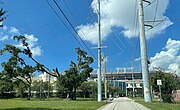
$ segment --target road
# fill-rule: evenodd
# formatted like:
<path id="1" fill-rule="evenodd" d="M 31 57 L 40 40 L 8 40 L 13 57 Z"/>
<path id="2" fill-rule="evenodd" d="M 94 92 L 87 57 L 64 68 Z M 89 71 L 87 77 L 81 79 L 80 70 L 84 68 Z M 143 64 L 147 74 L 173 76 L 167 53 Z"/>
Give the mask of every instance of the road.
<path id="1" fill-rule="evenodd" d="M 126 97 L 121 97 L 119 98 L 113 98 L 115 99 L 111 102 L 113 103 L 110 103 L 104 106 L 97 110 L 151 110 L 146 107 L 138 103 L 137 103 L 130 99 Z"/>

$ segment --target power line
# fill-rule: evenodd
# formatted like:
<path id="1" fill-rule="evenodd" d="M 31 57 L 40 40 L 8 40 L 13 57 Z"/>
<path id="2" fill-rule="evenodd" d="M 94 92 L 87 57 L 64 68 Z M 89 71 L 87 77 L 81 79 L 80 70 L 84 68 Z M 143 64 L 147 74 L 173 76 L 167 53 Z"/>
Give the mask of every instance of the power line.
<path id="1" fill-rule="evenodd" d="M 113 38 L 112 40 L 121 51 L 123 51 L 121 47 L 119 45 Z"/>
<path id="2" fill-rule="evenodd" d="M 146 22 L 160 22 L 158 23 L 157 24 L 153 26 L 153 28 L 150 28 L 145 31 L 148 31 L 154 28 L 161 24 L 163 22 L 171 20 L 175 20 L 180 21 L 180 18 L 174 18 L 168 19 L 170 18 L 165 18 L 165 19 L 152 21 L 154 20 L 150 21 L 152 20 L 144 21 Z"/>
<path id="3" fill-rule="evenodd" d="M 150 2 L 151 3 L 147 5 L 143 8 L 146 8 L 152 4 L 156 1 L 158 0 L 152 0 L 154 1 Z"/>
<path id="4" fill-rule="evenodd" d="M 135 2 L 135 4 L 134 9 L 135 7 L 134 12 L 134 26 L 133 24 L 134 32 L 134 36 L 136 36 L 137 26 L 138 22 L 137 24 L 138 20 L 138 13 L 137 4 L 137 0 Z M 134 42 L 136 42 L 135 40 Z"/>
<path id="5" fill-rule="evenodd" d="M 152 25 L 153 28 L 151 29 L 150 36 L 148 44 L 148 49 L 149 47 L 148 51 L 150 48 L 151 37 L 153 36 L 153 31 L 155 22 L 153 22 Z M 155 9 L 153 21 L 157 20 L 156 19 L 158 8 L 159 0 L 155 0 L 157 1 Z"/>
<path id="6" fill-rule="evenodd" d="M 115 44 L 120 50 L 120 51 L 124 51 L 123 50 L 117 42 L 112 38 L 111 37 L 112 40 Z M 113 33 L 117 38 L 120 42 L 125 49 L 125 46 L 120 39 L 116 33 Z M 103 5 L 100 6 L 103 7 L 104 7 L 104 10 L 107 14 L 108 18 L 109 16 L 110 18 L 108 10 L 106 8 L 108 8 L 103 6 Z M 85 1 L 89 2 L 87 0 Z M 99 14 L 98 10 L 97 11 Z M 128 41 L 128 43 L 129 43 L 129 42 Z"/>
<path id="7" fill-rule="evenodd" d="M 126 40 L 133 48 L 134 46 L 133 42 L 129 39 L 129 38 L 125 37 Z M 110 15 L 108 11 L 108 9 L 106 5 L 105 7 L 103 6 L 105 10 L 103 11 L 106 11 L 107 15 L 107 16 L 111 17 L 108 15 Z"/>
<path id="8" fill-rule="evenodd" d="M 123 38 L 127 40 L 126 41 L 131 45 L 129 46 L 135 47 L 131 40 L 129 38 L 125 37 Z"/>
<path id="9" fill-rule="evenodd" d="M 125 38 L 129 45 L 133 47 L 135 47 L 135 46 L 130 39 L 126 38 Z M 111 17 L 109 15 L 108 8 L 106 6 L 100 5 L 105 8 L 104 9 L 104 10 L 107 14 L 107 16 Z M 117 35 L 116 33 L 113 33 L 118 39 L 124 48 L 127 48 L 125 46 Z M 114 39 L 111 40 L 113 40 L 113 44 L 114 42 L 115 44 L 122 52 L 122 49 L 119 44 L 117 42 L 116 43 Z M 87 0 L 85 0 L 87 4 L 89 4 Z M 85 5 L 86 5 L 86 4 L 85 3 Z M 120 48 L 121 48 L 121 49 L 120 49 Z"/>
<path id="10" fill-rule="evenodd" d="M 155 25 L 154 24 L 153 28 L 150 28 L 146 30 L 146 32 L 151 30 L 159 25 L 163 22 L 165 22 L 163 20 L 161 21 Z"/>
<path id="11" fill-rule="evenodd" d="M 95 16 L 93 12 L 90 10 L 88 5 L 92 5 L 87 1 L 89 0 L 82 0 L 84 4 L 84 5 L 87 9 L 89 12 L 91 17 L 96 21 L 97 20 L 97 16 Z"/>
<path id="12" fill-rule="evenodd" d="M 78 21 L 77 20 L 73 14 L 65 0 L 62 0 L 70 13 L 77 25 L 79 25 Z"/>
<path id="13" fill-rule="evenodd" d="M 130 46 L 134 47 L 134 46 L 133 42 L 128 38 L 127 37 L 123 38 L 126 39 L 126 40 Z M 106 12 L 108 17 L 111 17 L 108 15 L 110 15 L 108 11 L 108 10 L 107 6 L 101 6 L 104 7 L 104 11 Z M 118 38 L 116 33 L 115 35 L 119 40 L 121 43 L 121 39 L 120 41 L 119 36 Z M 124 45 L 123 44 L 123 46 L 124 46 Z"/>
<path id="14" fill-rule="evenodd" d="M 180 19 L 180 18 L 165 18 L 163 19 L 159 20 L 161 19 L 157 20 L 148 20 L 144 22 L 148 22 L 146 23 L 150 22 L 160 22 L 172 20 L 179 21 Z"/>
<path id="15" fill-rule="evenodd" d="M 61 18 L 59 15 L 48 1 L 49 0 L 46 0 L 47 3 L 52 10 L 57 16 L 59 19 L 68 30 L 72 35 L 74 38 L 83 49 L 83 46 L 82 45 L 74 35 L 72 32 Z"/>
<path id="16" fill-rule="evenodd" d="M 135 5 L 134 9 L 135 7 L 134 15 L 134 27 L 133 25 L 134 31 L 134 35 L 136 36 L 137 26 L 138 22 L 137 24 L 138 20 L 138 16 L 137 5 L 137 0 L 136 0 Z M 134 60 L 136 56 L 138 44 L 139 38 L 138 40 L 139 37 L 136 38 L 138 39 L 135 39 L 134 42 L 135 43 L 134 52 L 131 53 L 133 53 L 131 57 L 132 57 L 132 65 L 134 68 Z"/>
<path id="17" fill-rule="evenodd" d="M 112 37 L 113 43 L 115 43 L 115 44 L 122 52 L 122 49 L 118 43 L 116 42 L 115 41 Z M 117 35 L 116 33 L 113 33 L 118 39 L 125 49 L 125 46 Z M 108 10 L 106 8 L 108 7 L 104 7 L 103 5 L 100 6 L 105 8 L 103 9 L 106 9 L 103 11 L 106 11 L 108 17 L 109 16 L 110 18 Z M 87 7 L 87 4 L 89 4 L 88 0 L 83 1 L 86 3 L 84 3 Z M 128 42 L 132 47 L 132 45 L 128 40 Z M 98 10 L 97 11 L 96 9 L 97 13 L 99 13 Z M 97 4 L 98 4 L 98 3 L 97 2 Z"/>
<path id="18" fill-rule="evenodd" d="M 57 0 L 53 0 L 53 1 L 58 8 L 65 18 L 66 20 L 69 24 L 73 30 L 79 38 L 84 45 L 88 50 L 92 56 L 96 59 L 96 57 L 95 56 L 89 48 L 82 39 L 78 33 L 75 29 L 70 21 L 67 17 L 64 12 L 61 8 L 60 5 L 55 1 Z M 46 0 L 46 1 L 47 1 L 48 0 Z"/>
<path id="19" fill-rule="evenodd" d="M 114 34 L 117 38 L 124 48 L 126 48 L 126 47 L 119 37 L 115 32 Z"/>
<path id="20" fill-rule="evenodd" d="M 66 1 L 64 0 L 62 0 L 67 8 L 69 12 L 73 18 L 77 26 L 78 25 L 79 26 L 78 20 L 76 19 L 68 5 Z M 87 40 L 87 37 L 84 32 L 85 31 L 81 30 L 80 31 Z M 89 43 L 91 47 L 93 46 Z"/>
<path id="21" fill-rule="evenodd" d="M 55 24 L 55 22 L 48 22 L 48 23 L 40 25 L 25 31 L 22 33 L 26 33 L 34 31 L 40 29 L 47 27 L 48 25 Z"/>
<path id="22" fill-rule="evenodd" d="M 157 20 L 156 19 L 157 12 L 158 8 L 159 0 L 156 0 L 157 2 L 154 15 L 153 21 Z M 153 27 L 154 25 L 154 21 L 152 25 Z M 151 31 L 151 36 L 152 34 L 152 32 L 153 28 Z"/>

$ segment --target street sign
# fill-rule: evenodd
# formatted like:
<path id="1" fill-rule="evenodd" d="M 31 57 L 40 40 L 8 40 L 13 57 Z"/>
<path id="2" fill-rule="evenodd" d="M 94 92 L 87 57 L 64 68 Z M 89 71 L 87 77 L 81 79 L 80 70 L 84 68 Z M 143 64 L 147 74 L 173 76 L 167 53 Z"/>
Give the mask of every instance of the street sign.
<path id="1" fill-rule="evenodd" d="M 158 79 L 157 82 L 158 87 L 159 86 L 160 97 L 160 101 L 162 104 L 162 100 L 161 91 L 161 87 L 162 83 L 161 79 Z"/>
<path id="2" fill-rule="evenodd" d="M 162 82 L 159 78 L 157 81 L 157 85 L 162 85 Z"/>

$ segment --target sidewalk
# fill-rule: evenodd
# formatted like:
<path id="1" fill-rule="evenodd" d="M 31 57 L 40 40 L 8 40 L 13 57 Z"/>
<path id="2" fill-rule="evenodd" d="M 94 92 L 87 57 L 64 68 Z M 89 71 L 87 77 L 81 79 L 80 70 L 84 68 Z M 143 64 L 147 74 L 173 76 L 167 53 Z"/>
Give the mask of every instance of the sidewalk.
<path id="1" fill-rule="evenodd" d="M 146 107 L 138 103 L 137 103 L 130 99 L 126 97 L 121 97 L 119 98 L 113 98 L 115 99 L 111 102 L 113 103 L 110 103 L 104 106 L 97 110 L 151 110 Z"/>

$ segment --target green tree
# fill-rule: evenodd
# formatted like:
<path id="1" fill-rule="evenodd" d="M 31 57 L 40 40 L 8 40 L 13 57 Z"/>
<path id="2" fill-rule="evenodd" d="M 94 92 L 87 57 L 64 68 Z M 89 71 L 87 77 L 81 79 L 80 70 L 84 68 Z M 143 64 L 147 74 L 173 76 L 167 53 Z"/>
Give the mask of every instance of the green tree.
<path id="1" fill-rule="evenodd" d="M 59 80 L 60 76 L 60 73 L 59 73 L 57 68 L 52 72 L 46 67 L 42 64 L 37 61 L 32 57 L 32 53 L 29 47 L 29 45 L 26 41 L 26 38 L 23 36 L 15 36 L 12 38 L 18 42 L 22 43 L 24 47 L 23 49 L 17 47 L 13 45 L 7 44 L 5 46 L 1 51 L 0 49 L 0 55 L 2 55 L 7 52 L 8 53 L 10 53 L 10 57 L 7 62 L 3 62 L 2 64 L 3 68 L 3 72 L 16 81 L 16 80 L 20 80 L 22 82 L 26 85 L 28 85 L 28 99 L 30 99 L 31 91 L 32 78 L 32 74 L 36 71 L 45 72 L 52 76 L 57 77 Z M 25 60 L 24 58 L 25 58 L 29 59 L 35 63 L 35 66 L 28 65 Z"/>
<path id="2" fill-rule="evenodd" d="M 94 98 L 98 97 L 96 96 L 97 94 L 97 83 L 95 82 L 84 82 L 77 88 L 82 91 L 84 95 L 84 98 L 89 97 Z"/>
<path id="3" fill-rule="evenodd" d="M 62 83 L 64 83 L 60 80 L 57 80 L 55 83 L 54 91 L 55 89 L 57 91 L 56 96 L 59 97 L 63 98 L 64 93 L 67 93 L 68 90 L 65 88 L 64 87 Z"/>
<path id="4" fill-rule="evenodd" d="M 60 80 L 61 82 L 62 85 L 63 83 L 64 88 L 67 88 L 69 96 L 70 99 L 75 100 L 76 100 L 76 91 L 79 86 L 90 76 L 90 74 L 93 70 L 89 65 L 93 62 L 93 58 L 87 55 L 87 53 L 79 48 L 76 48 L 76 52 L 78 56 L 77 63 L 77 65 L 75 62 L 71 61 L 70 67 L 69 70 L 66 70 L 64 75 L 62 75 Z"/>
<path id="5" fill-rule="evenodd" d="M 9 79 L 11 78 L 2 73 L 0 73 L 0 97 L 8 97 L 4 94 L 10 92 L 11 92 L 15 90 L 14 87 L 14 82 L 13 84 L 11 79 Z"/>
<path id="6" fill-rule="evenodd" d="M 19 81 L 14 82 L 17 84 L 15 84 L 16 96 L 22 98 L 26 97 L 25 96 L 25 94 L 24 94 L 27 89 L 28 91 L 28 86 L 23 83 L 22 82 L 18 80 Z"/>
<path id="7" fill-rule="evenodd" d="M 4 48 L 1 50 L 0 51 L 0 55 L 3 55 L 5 53 L 9 53 L 10 55 L 10 57 L 7 62 L 3 62 L 2 64 L 3 68 L 3 73 L 7 74 L 10 78 L 16 81 L 19 80 L 25 84 L 26 85 L 28 85 L 28 99 L 30 99 L 31 91 L 32 78 L 32 74 L 36 71 L 43 72 L 45 72 L 50 75 L 58 78 L 59 81 L 60 77 L 60 73 L 59 73 L 57 68 L 52 70 L 54 71 L 52 73 L 47 67 L 40 63 L 32 57 L 32 53 L 27 42 L 25 37 L 23 36 L 15 36 L 12 38 L 18 42 L 22 43 L 24 47 L 23 49 L 10 44 L 6 44 Z M 25 59 L 23 58 L 29 59 L 36 64 L 34 65 L 36 66 L 32 66 L 27 64 Z"/>
<path id="8" fill-rule="evenodd" d="M 91 88 L 90 89 L 91 96 L 89 97 L 96 99 L 97 97 L 97 82 L 89 82 Z"/>
<path id="9" fill-rule="evenodd" d="M 53 87 L 51 83 L 50 85 L 48 81 L 45 82 L 36 80 L 34 82 L 33 80 L 32 86 L 32 90 L 35 91 L 36 91 L 37 95 L 36 93 L 36 97 L 45 98 L 45 96 L 48 96 L 48 90 L 52 91 L 53 89 Z"/>
<path id="10" fill-rule="evenodd" d="M 26 85 L 28 86 L 28 100 L 30 99 L 31 91 L 32 78 L 32 74 L 36 71 L 36 67 L 35 67 L 28 65 L 27 64 L 24 59 L 20 57 L 24 52 L 25 51 L 23 51 L 19 48 L 12 45 L 5 45 L 5 48 L 0 51 L 1 53 L 2 54 L 6 52 L 10 53 L 11 56 L 10 57 L 8 61 L 7 62 L 3 62 L 2 65 L 3 69 L 3 73 L 7 74 L 9 77 L 15 81 L 20 81 Z"/>
<path id="11" fill-rule="evenodd" d="M 84 82 L 77 88 L 79 89 L 83 92 L 84 96 L 85 99 L 87 95 L 88 97 L 91 92 L 91 83 L 89 82 Z"/>
<path id="12" fill-rule="evenodd" d="M 157 79 L 161 79 L 162 82 L 161 89 L 163 102 L 169 102 L 169 103 L 173 102 L 173 98 L 172 93 L 173 91 L 178 89 L 178 84 L 180 84 L 180 80 L 177 75 L 171 73 L 167 73 L 160 70 L 158 71 L 157 71 L 151 76 L 150 81 L 151 84 L 153 88 L 156 92 L 159 92 L 159 89 L 157 83 Z"/>
<path id="13" fill-rule="evenodd" d="M 6 19 L 5 13 L 7 12 L 2 9 L 0 9 L 0 27 L 4 27 L 3 26 L 2 22 Z"/>
<path id="14" fill-rule="evenodd" d="M 41 81 L 36 80 L 32 82 L 32 91 L 40 92 L 38 91 L 40 91 Z"/>
<path id="15" fill-rule="evenodd" d="M 22 43 L 24 47 L 24 49 L 21 49 L 12 45 L 5 45 L 5 48 L 1 50 L 0 51 L 0 55 L 1 55 L 6 52 L 8 52 L 12 55 L 11 56 L 7 62 L 3 62 L 2 65 L 4 69 L 3 72 L 4 72 L 10 76 L 10 77 L 16 81 L 18 80 L 22 81 L 25 85 L 28 85 L 28 99 L 30 99 L 31 91 L 31 82 L 32 84 L 31 74 L 37 70 L 38 71 L 45 72 L 52 76 L 57 77 L 59 80 L 60 76 L 60 75 L 57 68 L 53 70 L 55 71 L 53 72 L 51 72 L 47 67 L 40 63 L 32 57 L 32 53 L 29 47 L 29 45 L 26 41 L 26 38 L 23 36 L 14 36 L 14 40 L 18 40 L 17 41 Z M 34 62 L 35 62 L 36 66 L 27 65 L 24 59 L 18 54 L 23 54 L 25 55 Z M 2 9 L 0 9 L 0 27 L 3 27 L 3 22 L 6 18 L 5 13 L 7 12 Z M 0 2 L 0 3 L 4 3 L 2 2 Z"/>
<path id="16" fill-rule="evenodd" d="M 120 87 L 114 86 L 110 84 L 107 85 L 107 87 L 110 95 L 111 94 L 113 96 L 115 96 L 119 94 L 120 94 L 121 90 Z"/>

